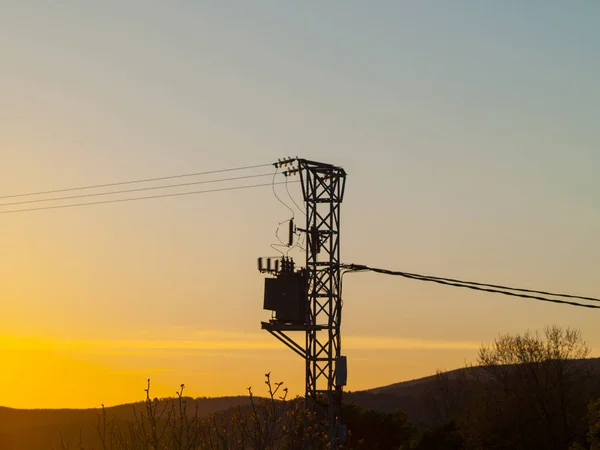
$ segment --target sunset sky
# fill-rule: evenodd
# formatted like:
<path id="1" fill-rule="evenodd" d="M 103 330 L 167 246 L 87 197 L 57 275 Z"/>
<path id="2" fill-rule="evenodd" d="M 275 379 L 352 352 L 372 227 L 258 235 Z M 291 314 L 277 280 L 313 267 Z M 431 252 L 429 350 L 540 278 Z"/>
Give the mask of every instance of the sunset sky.
<path id="1" fill-rule="evenodd" d="M 194 2 L 40 2 L 0 1 L 0 197 L 28 192 L 267 163 L 289 155 L 335 163 L 347 169 L 348 181 L 342 212 L 342 258 L 345 262 L 450 277 L 600 297 L 600 131 L 600 1 L 475 1 L 284 2 L 280 1 Z M 15 206 L 0 206 L 0 405 L 15 407 L 93 407 L 141 400 L 147 377 L 152 379 L 156 396 L 171 396 L 182 382 L 192 396 L 244 395 L 248 385 L 261 394 L 268 370 L 297 394 L 304 389 L 303 361 L 259 327 L 270 315 L 262 310 L 263 276 L 256 271 L 256 257 L 271 254 L 277 225 L 291 215 L 268 187 L 195 196 L 2 215 Z M 474 361 L 479 345 L 505 332 L 522 332 L 552 324 L 578 328 L 600 357 L 600 312 L 456 289 L 368 273 L 347 275 L 344 282 L 343 352 L 348 356 L 348 390 L 359 390 L 428 375 Z M 291 195 L 301 201 L 299 186 L 290 184 Z M 269 167 L 249 173 L 270 173 Z"/>

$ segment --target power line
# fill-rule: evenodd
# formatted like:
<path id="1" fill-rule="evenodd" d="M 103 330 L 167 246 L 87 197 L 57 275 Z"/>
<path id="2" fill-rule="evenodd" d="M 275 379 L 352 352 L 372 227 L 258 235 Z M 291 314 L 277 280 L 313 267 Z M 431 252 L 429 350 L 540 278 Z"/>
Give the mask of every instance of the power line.
<path id="1" fill-rule="evenodd" d="M 30 196 L 51 194 L 56 193 L 90 189 L 124 185 L 141 183 L 188 177 L 198 176 L 212 174 L 266 167 L 272 166 L 272 164 L 262 164 L 258 165 L 254 165 L 239 167 L 215 170 L 199 172 L 178 174 L 174 175 L 132 180 L 117 182 L 92 185 L 88 185 L 69 188 L 51 190 L 0 196 L 0 199 L 12 198 Z"/>
<path id="2" fill-rule="evenodd" d="M 227 191 L 238 190 L 262 187 L 272 186 L 272 183 L 264 183 L 266 184 L 261 184 L 238 186 L 208 190 L 195 191 L 179 193 L 175 193 L 158 195 L 141 197 L 137 197 L 121 199 L 116 199 L 101 201 L 52 206 L 31 208 L 14 210 L 0 211 L 0 214 L 9 214 L 43 210 L 59 209 L 103 204 L 129 202 L 132 201 L 144 200 L 191 195 Z M 277 184 L 282 184 L 285 182 L 278 182 Z"/>
<path id="3" fill-rule="evenodd" d="M 429 281 L 440 284 L 451 286 L 492 293 L 497 293 L 515 297 L 525 298 L 554 303 L 596 309 L 600 309 L 600 306 L 596 305 L 592 305 L 570 301 L 549 298 L 524 294 L 519 294 L 519 293 L 488 288 L 478 287 L 474 285 L 452 283 L 436 279 L 413 277 L 408 276 L 408 278 L 424 281 Z"/>
<path id="4" fill-rule="evenodd" d="M 291 194 L 289 190 L 289 187 L 287 182 L 288 178 L 286 175 L 286 181 L 285 186 L 289 197 L 298 210 L 304 215 L 306 216 L 306 214 L 299 206 Z"/>
<path id="5" fill-rule="evenodd" d="M 377 269 L 362 265 L 356 265 L 352 264 L 342 266 L 354 270 L 368 270 L 386 274 L 403 276 L 407 277 L 428 279 L 429 280 L 437 280 L 461 284 L 466 284 L 483 287 L 495 288 L 505 290 L 521 292 L 534 293 L 556 297 L 571 298 L 591 301 L 600 302 L 600 298 L 550 292 L 537 290 L 518 288 L 486 283 L 466 281 L 462 280 L 426 275 L 398 271 L 394 271 L 383 269 Z"/>
<path id="6" fill-rule="evenodd" d="M 600 302 L 600 299 L 592 297 L 587 297 L 568 294 L 558 294 L 542 291 L 531 290 L 495 285 L 444 278 L 383 269 L 374 268 L 363 265 L 343 264 L 340 267 L 354 271 L 369 271 L 389 275 L 400 276 L 406 278 L 423 281 L 427 281 L 449 286 L 457 287 L 486 292 L 502 294 L 510 296 L 531 299 L 548 302 L 595 309 L 600 309 L 600 306 L 564 300 L 555 299 L 521 293 L 520 292 L 538 293 L 556 297 L 572 298 L 597 302 Z"/>
<path id="7" fill-rule="evenodd" d="M 275 185 L 278 184 L 283 184 L 281 183 L 275 183 L 275 178 L 278 173 L 279 169 L 278 167 L 273 175 L 272 190 L 274 195 L 279 202 L 286 207 L 290 211 L 292 215 L 291 219 L 293 220 L 295 217 L 295 213 L 293 209 L 288 205 L 284 202 L 282 200 L 277 193 L 275 189 Z"/>
<path id="8" fill-rule="evenodd" d="M 213 183 L 238 180 L 270 176 L 273 174 L 261 174 L 226 178 L 211 180 L 206 180 L 184 183 L 175 184 L 131 189 L 96 193 L 84 194 L 59 197 L 30 200 L 0 204 L 1 207 L 53 201 L 58 201 L 82 198 L 128 193 L 171 188 Z"/>
<path id="9" fill-rule="evenodd" d="M 486 283 L 463 281 L 455 279 L 407 273 L 405 274 L 407 275 L 420 278 L 433 279 L 452 283 L 469 284 L 469 285 L 507 290 L 518 292 L 532 293 L 556 297 L 568 298 L 584 300 L 596 302 L 600 302 L 599 298 L 560 293 L 554 293 L 545 291 L 529 289 L 509 287 L 505 286 Z"/>

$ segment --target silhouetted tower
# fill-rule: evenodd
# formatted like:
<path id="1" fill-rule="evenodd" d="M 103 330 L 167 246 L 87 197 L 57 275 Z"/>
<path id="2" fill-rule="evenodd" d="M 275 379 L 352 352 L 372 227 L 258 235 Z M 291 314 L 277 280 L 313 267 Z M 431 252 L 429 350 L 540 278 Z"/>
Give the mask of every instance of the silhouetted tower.
<path id="1" fill-rule="evenodd" d="M 304 268 L 293 269 L 285 272 L 271 268 L 270 259 L 266 270 L 263 260 L 259 260 L 259 269 L 276 277 L 266 279 L 264 308 L 275 312 L 275 318 L 267 322 L 262 322 L 262 328 L 268 331 L 305 359 L 306 380 L 305 397 L 308 409 L 326 412 L 329 425 L 330 447 L 335 448 L 346 439 L 346 430 L 341 421 L 342 389 L 346 385 L 347 371 L 346 358 L 341 355 L 341 335 L 342 301 L 340 293 L 340 211 L 345 189 L 346 173 L 343 168 L 328 164 L 301 159 L 286 159 L 275 164 L 279 167 L 293 166 L 283 172 L 285 176 L 299 175 L 306 209 L 305 228 L 296 230 L 306 234 L 306 263 Z M 304 346 L 291 338 L 289 332 L 305 332 Z"/>

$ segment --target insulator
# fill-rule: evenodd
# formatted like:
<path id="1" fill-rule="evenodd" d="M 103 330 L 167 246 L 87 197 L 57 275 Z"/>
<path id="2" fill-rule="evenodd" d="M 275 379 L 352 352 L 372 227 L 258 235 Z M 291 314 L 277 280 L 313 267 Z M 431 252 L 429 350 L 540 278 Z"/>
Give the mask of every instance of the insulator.
<path id="1" fill-rule="evenodd" d="M 271 258 L 267 258 L 266 263 L 267 261 L 267 271 L 271 271 Z"/>
<path id="2" fill-rule="evenodd" d="M 293 245 L 294 229 L 294 221 L 292 217 L 289 222 L 289 232 L 288 247 L 292 246 Z"/>
<path id="3" fill-rule="evenodd" d="M 275 272 L 277 273 L 279 272 L 279 268 L 280 262 L 279 260 L 275 260 L 274 264 L 275 268 Z"/>
<path id="4" fill-rule="evenodd" d="M 263 270 L 263 260 L 262 258 L 258 258 L 257 263 L 258 261 L 258 268 L 259 272 L 262 272 Z"/>

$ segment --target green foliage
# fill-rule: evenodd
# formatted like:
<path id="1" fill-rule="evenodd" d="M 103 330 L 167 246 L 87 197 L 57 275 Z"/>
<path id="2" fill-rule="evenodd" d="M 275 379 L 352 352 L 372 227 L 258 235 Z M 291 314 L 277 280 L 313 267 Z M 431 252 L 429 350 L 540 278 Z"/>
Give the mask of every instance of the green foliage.
<path id="1" fill-rule="evenodd" d="M 580 442 L 576 442 L 568 448 L 571 450 L 600 450 L 600 398 L 599 398 L 589 403 L 588 408 L 588 416 L 589 430 L 586 437 L 585 443 Z"/>
<path id="2" fill-rule="evenodd" d="M 474 369 L 474 387 L 467 412 L 462 420 L 469 448 L 510 449 L 567 449 L 585 432 L 586 403 L 590 397 L 591 376 L 587 371 L 587 366 L 579 362 L 591 352 L 578 331 L 554 326 L 546 328 L 543 335 L 528 332 L 522 335 L 502 335 L 490 345 L 482 347 L 478 360 L 480 367 Z"/>
<path id="3" fill-rule="evenodd" d="M 590 445 L 590 450 L 600 450 L 600 398 L 599 398 L 589 404 L 589 412 L 588 416 L 589 424 L 588 441 Z"/>
<path id="4" fill-rule="evenodd" d="M 393 413 L 386 413 L 370 409 L 364 409 L 354 404 L 346 405 L 342 408 L 342 415 L 344 422 L 348 427 L 349 435 L 348 447 L 358 449 L 380 450 L 391 449 L 398 449 L 403 445 L 409 442 L 415 432 L 414 427 L 409 424 L 407 415 L 401 411 L 397 411 Z"/>
<path id="5" fill-rule="evenodd" d="M 417 441 L 416 440 L 410 448 L 416 450 L 436 450 L 440 449 L 449 450 L 461 450 L 465 448 L 464 438 L 455 421 L 450 421 L 445 424 L 422 433 Z"/>

